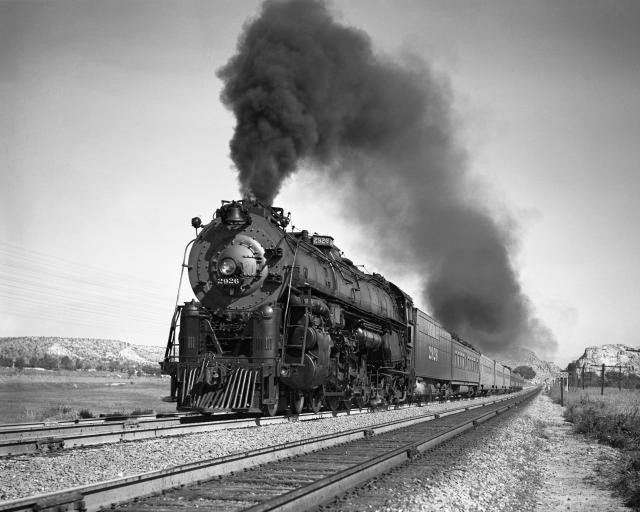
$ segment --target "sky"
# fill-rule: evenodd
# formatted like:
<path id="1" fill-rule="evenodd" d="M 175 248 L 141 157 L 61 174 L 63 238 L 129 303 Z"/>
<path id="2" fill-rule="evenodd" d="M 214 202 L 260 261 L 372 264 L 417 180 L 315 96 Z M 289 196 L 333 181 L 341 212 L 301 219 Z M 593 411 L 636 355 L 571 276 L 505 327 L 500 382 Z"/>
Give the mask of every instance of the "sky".
<path id="1" fill-rule="evenodd" d="M 196 215 L 208 221 L 222 200 L 239 199 L 239 188 L 228 150 L 235 122 L 219 99 L 222 84 L 215 72 L 233 55 L 244 22 L 258 13 L 260 1 L 130 1 L 1 0 L 0 9 L 0 336 L 63 336 L 119 339 L 141 344 L 164 346 L 175 303 L 184 248 L 195 234 L 189 220 Z M 512 225 L 517 237 L 512 260 L 536 316 L 551 329 L 559 344 L 557 352 L 544 357 L 564 365 L 581 355 L 586 346 L 617 342 L 638 347 L 640 291 L 640 202 L 636 199 L 640 186 L 640 3 L 630 0 L 496 1 L 336 0 L 330 5 L 338 20 L 368 33 L 377 52 L 389 56 L 411 53 L 425 60 L 452 89 L 458 136 L 469 156 L 469 170 L 476 192 L 495 216 Z M 345 255 L 371 272 L 378 271 L 419 300 L 423 275 L 374 257 L 376 241 L 362 235 L 344 212 L 344 198 L 331 180 L 303 170 L 287 181 L 274 203 L 291 212 L 295 228 L 332 235 Z M 191 300 L 189 286 L 183 284 L 179 300 Z"/>

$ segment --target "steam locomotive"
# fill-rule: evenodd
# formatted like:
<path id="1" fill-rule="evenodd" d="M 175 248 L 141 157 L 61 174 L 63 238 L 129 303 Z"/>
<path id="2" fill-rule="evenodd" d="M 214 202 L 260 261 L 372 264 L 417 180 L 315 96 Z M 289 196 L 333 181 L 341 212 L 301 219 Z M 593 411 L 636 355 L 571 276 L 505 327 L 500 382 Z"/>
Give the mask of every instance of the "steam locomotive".
<path id="1" fill-rule="evenodd" d="M 197 300 L 176 304 L 161 371 L 171 377 L 171 395 L 177 402 L 177 409 L 207 413 L 234 411 L 274 415 L 279 411 L 301 412 L 305 406 L 317 413 L 325 404 L 331 410 L 447 398 L 509 392 L 522 388 L 523 379 L 503 365 L 488 358 L 463 339 L 445 330 L 435 319 L 414 307 L 411 297 L 381 275 L 365 273 L 344 257 L 331 236 L 310 235 L 307 230 L 286 232 L 290 219 L 281 209 L 249 200 L 223 201 L 211 222 L 203 226 L 199 217 L 191 220 L 197 236 L 186 246 L 188 277 Z"/>

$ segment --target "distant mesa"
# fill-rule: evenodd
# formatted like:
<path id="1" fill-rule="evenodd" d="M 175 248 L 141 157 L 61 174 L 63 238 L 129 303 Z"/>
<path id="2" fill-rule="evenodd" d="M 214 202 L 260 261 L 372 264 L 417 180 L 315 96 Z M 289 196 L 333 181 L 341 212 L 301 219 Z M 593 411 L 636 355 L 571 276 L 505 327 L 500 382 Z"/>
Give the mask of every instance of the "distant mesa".
<path id="1" fill-rule="evenodd" d="M 595 346 L 587 347 L 582 355 L 574 363 L 577 368 L 585 367 L 586 371 L 597 371 L 597 367 L 601 367 L 602 363 L 608 366 L 621 366 L 635 373 L 640 372 L 640 347 L 634 347 L 622 344 L 606 344 L 601 346 Z"/>

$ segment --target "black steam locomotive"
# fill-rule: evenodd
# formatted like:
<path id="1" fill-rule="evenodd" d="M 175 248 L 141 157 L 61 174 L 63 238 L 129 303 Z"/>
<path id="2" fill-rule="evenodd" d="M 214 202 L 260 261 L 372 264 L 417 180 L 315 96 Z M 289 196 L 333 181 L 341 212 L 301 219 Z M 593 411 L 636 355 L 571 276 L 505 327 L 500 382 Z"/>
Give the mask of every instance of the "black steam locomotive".
<path id="1" fill-rule="evenodd" d="M 467 342 L 443 329 L 433 318 L 414 307 L 410 297 L 379 274 L 367 274 L 342 255 L 331 236 L 310 235 L 307 231 L 286 232 L 289 219 L 281 209 L 246 200 L 223 203 L 212 220 L 193 239 L 187 265 L 190 283 L 197 299 L 176 306 L 162 368 L 171 378 L 171 396 L 177 400 L 177 409 L 203 412 L 238 411 L 273 414 L 279 411 L 301 412 L 305 405 L 317 413 L 324 404 L 333 410 L 342 407 L 365 407 L 455 396 L 505 392 L 523 387 L 522 379 L 505 366 L 486 357 Z M 194 218 L 192 224 L 197 230 L 202 227 L 200 218 Z"/>

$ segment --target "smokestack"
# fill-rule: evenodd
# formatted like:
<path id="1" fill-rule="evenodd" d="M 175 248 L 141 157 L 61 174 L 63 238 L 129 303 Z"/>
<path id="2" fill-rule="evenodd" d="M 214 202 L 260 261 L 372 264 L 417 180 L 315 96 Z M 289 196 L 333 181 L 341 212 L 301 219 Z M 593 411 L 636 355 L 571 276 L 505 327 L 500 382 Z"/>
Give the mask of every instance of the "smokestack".
<path id="1" fill-rule="evenodd" d="M 362 229 L 386 234 L 381 256 L 396 259 L 430 277 L 422 297 L 445 327 L 471 340 L 480 348 L 495 354 L 518 343 L 552 352 L 556 346 L 552 336 L 531 314 L 530 301 L 524 296 L 509 256 L 513 234 L 498 224 L 479 201 L 467 175 L 467 156 L 456 140 L 449 88 L 417 57 L 396 61 L 374 53 L 368 34 L 335 21 L 324 2 L 317 0 L 265 1 L 259 16 L 246 25 L 238 43 L 237 52 L 218 73 L 224 84 L 222 100 L 236 115 L 237 125 L 231 144 L 231 156 L 237 168 L 242 192 L 270 205 L 284 181 L 305 161 L 317 172 L 329 173 L 358 192 L 353 195 Z"/>

